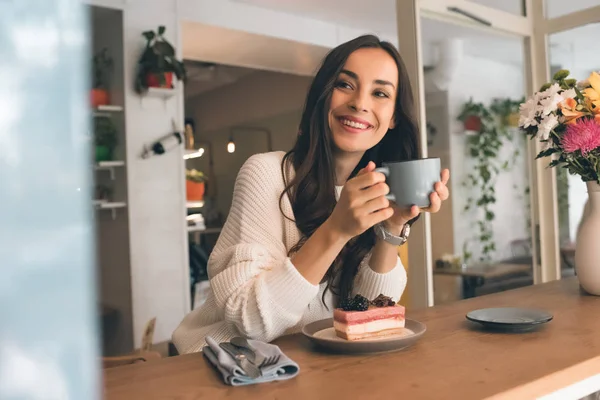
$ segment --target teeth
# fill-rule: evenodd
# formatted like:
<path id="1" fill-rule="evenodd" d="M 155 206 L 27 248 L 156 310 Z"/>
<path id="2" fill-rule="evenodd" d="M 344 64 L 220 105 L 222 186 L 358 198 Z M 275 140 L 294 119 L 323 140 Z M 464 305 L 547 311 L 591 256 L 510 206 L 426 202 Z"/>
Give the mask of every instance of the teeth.
<path id="1" fill-rule="evenodd" d="M 343 119 L 340 121 L 344 124 L 354 128 L 362 129 L 366 129 L 368 126 L 365 124 L 360 123 L 344 119 Z"/>

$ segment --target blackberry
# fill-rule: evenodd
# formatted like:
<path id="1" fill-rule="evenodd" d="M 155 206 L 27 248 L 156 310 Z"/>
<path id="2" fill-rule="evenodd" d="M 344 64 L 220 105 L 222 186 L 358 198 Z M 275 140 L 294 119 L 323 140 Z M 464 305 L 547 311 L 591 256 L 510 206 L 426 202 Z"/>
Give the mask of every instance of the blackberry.
<path id="1" fill-rule="evenodd" d="M 371 304 L 377 307 L 395 306 L 395 302 L 389 297 L 382 294 L 378 295 L 375 299 L 371 301 Z"/>
<path id="2" fill-rule="evenodd" d="M 340 308 L 341 308 L 345 311 L 353 311 L 354 309 L 354 300 L 350 298 L 347 298 L 340 303 Z"/>
<path id="3" fill-rule="evenodd" d="M 362 296 L 357 294 L 354 298 L 353 300 L 354 306 L 354 310 L 357 311 L 364 311 L 368 310 L 370 303 L 370 301 L 366 298 Z"/>

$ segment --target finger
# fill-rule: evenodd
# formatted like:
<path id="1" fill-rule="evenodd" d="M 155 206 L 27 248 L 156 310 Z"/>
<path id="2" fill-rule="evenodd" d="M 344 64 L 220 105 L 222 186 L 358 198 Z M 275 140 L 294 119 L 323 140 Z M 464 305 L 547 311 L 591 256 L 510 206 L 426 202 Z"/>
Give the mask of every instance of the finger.
<path id="1" fill-rule="evenodd" d="M 409 221 L 415 218 L 421 213 L 422 209 L 415 205 L 414 205 L 409 208 L 402 209 L 400 212 L 403 219 L 407 221 Z M 398 212 L 398 210 L 395 211 Z"/>
<path id="2" fill-rule="evenodd" d="M 436 192 L 432 192 L 430 195 L 430 206 L 423 209 L 425 211 L 427 211 L 431 213 L 435 213 L 439 211 L 441 207 L 441 200 Z"/>
<path id="3" fill-rule="evenodd" d="M 373 171 L 375 168 L 375 163 L 371 161 L 369 161 L 368 164 L 357 173 L 357 176 L 359 176 L 365 173 Z"/>
<path id="4" fill-rule="evenodd" d="M 391 218 L 394 213 L 394 211 L 392 207 L 387 207 L 374 212 L 369 215 L 369 224 L 371 227 L 378 223 L 380 223 L 390 218 Z"/>
<path id="5" fill-rule="evenodd" d="M 450 173 L 449 169 L 445 168 L 441 173 L 441 181 L 445 186 L 448 182 L 450 177 Z"/>
<path id="6" fill-rule="evenodd" d="M 365 213 L 371 213 L 387 208 L 391 208 L 390 206 L 390 202 L 385 196 L 381 195 L 380 195 L 366 202 L 364 208 L 365 206 Z"/>
<path id="7" fill-rule="evenodd" d="M 370 171 L 366 171 L 360 176 L 354 177 L 354 184 L 358 190 L 362 190 L 370 187 L 382 182 L 385 182 L 386 177 L 383 173 L 379 172 Z"/>
<path id="8" fill-rule="evenodd" d="M 360 198 L 365 202 L 382 197 L 384 198 L 388 194 L 390 190 L 388 185 L 384 182 L 380 182 L 366 188 L 360 192 Z"/>
<path id="9" fill-rule="evenodd" d="M 408 214 L 406 219 L 409 220 L 411 220 L 415 218 L 420 214 L 421 210 L 418 206 L 414 205 L 409 209 L 409 214 Z"/>
<path id="10" fill-rule="evenodd" d="M 442 201 L 446 200 L 449 196 L 449 191 L 446 185 L 445 185 L 441 182 L 437 182 L 434 187 L 435 190 Z"/>

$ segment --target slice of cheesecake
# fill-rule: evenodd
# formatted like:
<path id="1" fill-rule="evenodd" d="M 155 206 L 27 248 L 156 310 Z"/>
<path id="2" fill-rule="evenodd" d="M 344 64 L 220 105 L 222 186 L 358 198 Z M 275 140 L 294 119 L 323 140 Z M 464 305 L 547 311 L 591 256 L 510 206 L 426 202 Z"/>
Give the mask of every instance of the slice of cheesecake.
<path id="1" fill-rule="evenodd" d="M 380 296 L 371 302 L 366 310 L 362 311 L 356 311 L 354 310 L 348 311 L 341 308 L 334 309 L 334 328 L 338 337 L 348 340 L 358 340 L 366 338 L 387 336 L 402 333 L 405 325 L 405 308 L 390 301 L 394 305 L 384 305 L 376 300 L 382 297 Z M 346 307 L 347 310 L 352 307 Z"/>

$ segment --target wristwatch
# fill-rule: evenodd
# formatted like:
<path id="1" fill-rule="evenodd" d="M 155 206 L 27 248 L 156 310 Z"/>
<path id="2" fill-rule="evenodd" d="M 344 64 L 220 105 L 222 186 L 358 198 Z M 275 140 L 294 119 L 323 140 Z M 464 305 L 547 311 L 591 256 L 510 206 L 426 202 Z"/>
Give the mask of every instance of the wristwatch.
<path id="1" fill-rule="evenodd" d="M 376 236 L 389 243 L 393 245 L 399 246 L 404 244 L 407 240 L 410 232 L 410 227 L 409 223 L 405 224 L 399 236 L 393 234 L 386 230 L 382 223 L 377 223 L 379 224 L 374 225 L 374 231 Z"/>

